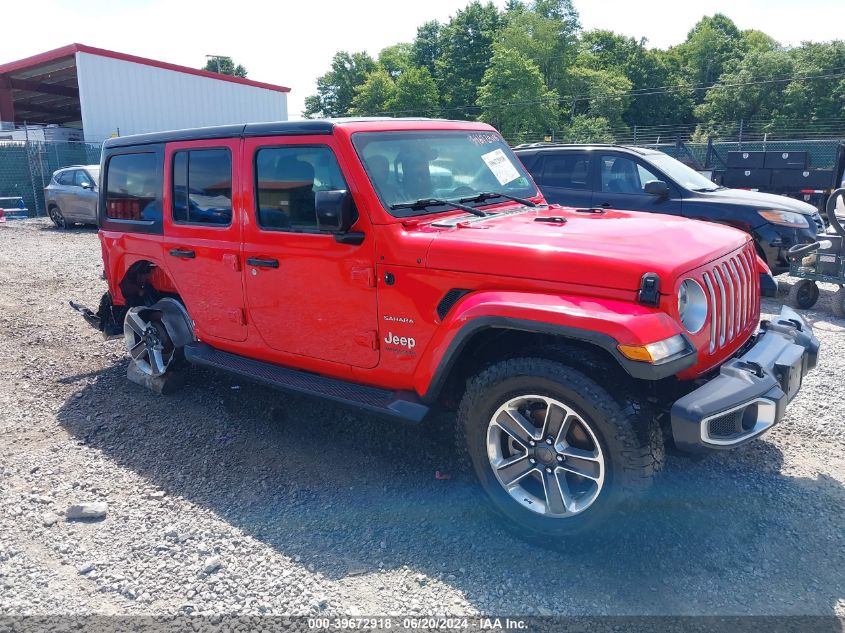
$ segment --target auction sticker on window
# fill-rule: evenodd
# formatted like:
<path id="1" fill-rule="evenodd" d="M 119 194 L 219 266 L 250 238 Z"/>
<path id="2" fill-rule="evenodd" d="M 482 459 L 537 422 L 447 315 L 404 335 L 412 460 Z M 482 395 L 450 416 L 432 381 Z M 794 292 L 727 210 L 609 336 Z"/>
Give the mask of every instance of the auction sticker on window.
<path id="1" fill-rule="evenodd" d="M 497 149 L 488 153 L 482 155 L 481 157 L 501 185 L 504 185 L 520 177 L 519 172 L 503 151 L 502 149 Z"/>

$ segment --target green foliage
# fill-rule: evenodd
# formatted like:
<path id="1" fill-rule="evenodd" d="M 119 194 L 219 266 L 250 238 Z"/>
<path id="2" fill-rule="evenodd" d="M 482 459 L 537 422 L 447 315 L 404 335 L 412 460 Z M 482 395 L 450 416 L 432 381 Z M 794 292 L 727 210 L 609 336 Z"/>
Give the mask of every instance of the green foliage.
<path id="1" fill-rule="evenodd" d="M 561 137 L 554 140 L 571 143 L 612 143 L 616 140 L 611 130 L 610 122 L 604 117 L 595 117 L 584 115 L 575 115 L 565 127 Z"/>
<path id="2" fill-rule="evenodd" d="M 247 70 L 243 65 L 239 64 L 235 65 L 232 58 L 223 56 L 217 56 L 213 57 L 209 57 L 205 65 L 202 70 L 243 78 L 247 78 Z"/>
<path id="3" fill-rule="evenodd" d="M 758 29 L 742 31 L 724 14 L 703 17 L 689 32 L 682 43 L 664 50 L 649 48 L 646 41 L 603 30 L 582 31 L 572 0 L 507 0 L 502 10 L 486 0 L 473 0 L 446 22 L 429 21 L 419 26 L 412 43 L 398 43 L 381 50 L 376 61 L 365 53 L 337 52 L 328 71 L 317 80 L 317 92 L 306 99 L 305 117 L 353 114 L 477 118 L 494 123 L 510 138 L 540 137 L 550 128 L 572 141 L 602 141 L 624 136 L 632 126 L 698 125 L 697 138 L 736 127 L 738 120 L 766 120 L 771 130 L 787 130 L 798 122 L 845 120 L 845 78 L 829 76 L 845 70 L 845 42 L 807 43 L 788 49 Z"/>
<path id="4" fill-rule="evenodd" d="M 436 83 L 427 68 L 411 68 L 401 74 L 395 81 L 396 92 L 393 98 L 388 104 L 388 109 L 397 116 L 409 117 L 414 116 L 437 116 L 439 105 L 439 97 Z"/>
<path id="5" fill-rule="evenodd" d="M 412 55 L 413 45 L 408 43 L 399 43 L 383 49 L 379 54 L 378 63 L 391 77 L 395 78 L 413 66 Z"/>
<path id="6" fill-rule="evenodd" d="M 469 106 L 475 105 L 478 88 L 492 58 L 492 47 L 500 18 L 497 8 L 490 2 L 484 5 L 475 0 L 460 11 L 443 27 L 440 37 L 440 53 L 435 62 L 435 72 L 442 101 L 450 116 L 456 118 L 465 118 L 470 116 Z"/>
<path id="7" fill-rule="evenodd" d="M 356 93 L 356 88 L 366 82 L 368 74 L 376 69 L 376 63 L 370 56 L 363 52 L 351 53 L 340 51 L 333 57 L 330 71 L 318 78 L 317 83 L 317 94 L 306 98 L 304 116 L 309 119 L 316 116 L 327 117 L 337 117 L 346 115 L 351 111 Z"/>
<path id="8" fill-rule="evenodd" d="M 351 114 L 365 116 L 383 115 L 387 114 L 389 105 L 396 95 L 396 86 L 390 75 L 386 70 L 379 68 L 368 75 L 364 83 L 356 87 L 351 109 Z"/>
<path id="9" fill-rule="evenodd" d="M 557 92 L 547 89 L 541 71 L 533 61 L 518 51 L 502 46 L 496 46 L 490 67 L 485 74 L 479 90 L 478 104 L 482 109 L 479 118 L 497 127 L 502 133 L 510 138 L 517 138 L 521 136 L 542 134 L 553 127 L 557 121 Z"/>

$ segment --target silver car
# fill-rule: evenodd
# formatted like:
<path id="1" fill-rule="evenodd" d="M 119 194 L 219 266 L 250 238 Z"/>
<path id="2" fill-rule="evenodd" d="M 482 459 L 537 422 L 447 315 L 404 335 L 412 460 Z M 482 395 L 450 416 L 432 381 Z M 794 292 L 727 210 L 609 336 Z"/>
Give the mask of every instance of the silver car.
<path id="1" fill-rule="evenodd" d="M 99 174 L 99 165 L 65 167 L 54 173 L 48 186 L 44 188 L 45 202 L 49 216 L 58 228 L 64 229 L 76 223 L 91 224 L 97 224 L 97 209 Z"/>

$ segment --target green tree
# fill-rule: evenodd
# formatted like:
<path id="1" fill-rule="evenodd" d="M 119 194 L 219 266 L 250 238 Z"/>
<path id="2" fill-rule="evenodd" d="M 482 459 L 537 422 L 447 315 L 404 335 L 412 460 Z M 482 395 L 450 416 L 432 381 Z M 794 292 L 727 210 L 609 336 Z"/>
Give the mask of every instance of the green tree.
<path id="1" fill-rule="evenodd" d="M 623 115 L 630 100 L 631 82 L 618 69 L 596 70 L 584 67 L 574 67 L 568 72 L 566 80 L 566 97 L 561 105 L 568 108 L 569 119 L 581 115 L 604 118 L 612 127 L 620 127 L 624 125 Z"/>
<path id="2" fill-rule="evenodd" d="M 365 82 L 355 88 L 355 92 L 350 113 L 355 115 L 366 116 L 384 115 L 388 113 L 392 102 L 396 95 L 396 85 L 387 71 L 379 67 L 368 75 Z"/>
<path id="3" fill-rule="evenodd" d="M 436 76 L 435 60 L 441 55 L 441 41 L 442 27 L 438 21 L 429 21 L 417 28 L 416 36 L 411 46 L 411 60 L 414 66 L 427 68 L 432 77 Z"/>
<path id="4" fill-rule="evenodd" d="M 805 43 L 789 52 L 794 65 L 792 77 L 802 77 L 785 85 L 780 84 L 777 89 L 783 88 L 783 116 L 794 121 L 826 121 L 845 118 L 845 77 L 835 75 L 840 74 L 845 66 L 845 40 L 821 43 Z M 815 77 L 811 80 L 802 78 Z"/>
<path id="5" fill-rule="evenodd" d="M 575 115 L 564 128 L 562 135 L 558 140 L 570 143 L 612 143 L 616 140 L 611 130 L 609 122 L 603 117 L 593 117 L 585 115 Z"/>
<path id="6" fill-rule="evenodd" d="M 485 73 L 478 91 L 479 95 L 477 103 L 481 108 L 480 119 L 492 124 L 499 129 L 506 138 L 516 140 L 539 136 L 558 122 L 557 92 L 546 87 L 541 71 L 534 62 L 520 52 L 500 46 L 496 46 L 490 67 Z"/>
<path id="7" fill-rule="evenodd" d="M 459 118 L 469 118 L 472 112 L 466 108 L 475 104 L 479 86 L 486 71 L 490 65 L 493 41 L 499 24 L 499 14 L 497 8 L 490 2 L 484 5 L 475 0 L 456 14 L 442 30 L 440 41 L 441 51 L 439 56 L 435 61 L 435 73 L 444 105 L 449 108 L 449 116 Z"/>
<path id="8" fill-rule="evenodd" d="M 635 94 L 630 97 L 622 117 L 628 125 L 655 125 L 675 121 L 690 121 L 692 116 L 692 101 L 690 92 L 672 89 L 658 90 L 653 89 L 677 85 L 681 80 L 667 62 L 665 55 L 647 48 L 645 39 L 638 40 L 605 30 L 594 30 L 583 33 L 580 44 L 580 51 L 576 63 L 576 67 L 617 72 L 627 77 Z"/>
<path id="9" fill-rule="evenodd" d="M 724 72 L 731 70 L 733 66 L 745 53 L 745 43 L 741 33 L 732 20 L 722 14 L 703 17 L 688 34 L 685 42 L 676 47 L 682 66 L 682 71 L 686 79 L 693 84 L 698 85 L 714 83 Z M 702 100 L 704 93 L 699 90 L 697 100 Z"/>
<path id="10" fill-rule="evenodd" d="M 412 67 L 401 74 L 395 81 L 395 93 L 386 106 L 388 110 L 398 116 L 431 116 L 437 113 L 439 106 L 439 97 L 436 83 L 426 67 L 416 68 Z"/>
<path id="11" fill-rule="evenodd" d="M 353 100 L 356 96 L 356 88 L 365 82 L 369 74 L 376 69 L 376 62 L 364 52 L 349 53 L 345 51 L 340 51 L 333 56 L 331 70 L 317 79 L 317 94 L 307 97 L 305 101 L 305 110 L 302 115 L 306 118 L 319 117 L 337 117 L 347 115 L 352 108 Z"/>
<path id="12" fill-rule="evenodd" d="M 201 69 L 206 71 L 244 78 L 247 78 L 247 70 L 243 65 L 239 64 L 235 65 L 231 57 L 224 56 L 213 56 L 208 58 L 206 65 Z"/>
<path id="13" fill-rule="evenodd" d="M 574 63 L 577 53 L 577 21 L 548 17 L 535 11 L 523 8 L 509 11 L 506 15 L 505 25 L 496 39 L 503 47 L 518 51 L 533 61 L 539 68 L 548 87 L 559 88 L 568 68 Z"/>
<path id="14" fill-rule="evenodd" d="M 793 72 L 794 62 L 786 51 L 753 51 L 745 56 L 734 71 L 725 73 L 720 77 L 719 84 L 708 91 L 704 99 L 704 103 L 696 108 L 696 115 L 700 121 L 707 123 L 747 120 L 754 118 L 771 119 L 778 116 L 783 106 L 783 85 L 776 83 L 761 83 L 790 77 Z"/>
<path id="15" fill-rule="evenodd" d="M 413 66 L 412 53 L 413 44 L 405 43 L 400 43 L 385 48 L 379 53 L 378 64 L 394 79 Z"/>

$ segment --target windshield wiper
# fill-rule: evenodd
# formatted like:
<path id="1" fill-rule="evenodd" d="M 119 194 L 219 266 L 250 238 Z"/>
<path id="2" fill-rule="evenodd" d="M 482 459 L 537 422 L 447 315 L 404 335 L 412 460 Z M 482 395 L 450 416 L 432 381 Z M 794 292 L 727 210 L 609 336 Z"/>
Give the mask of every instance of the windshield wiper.
<path id="1" fill-rule="evenodd" d="M 523 198 L 509 195 L 504 193 L 496 192 L 482 192 L 468 197 L 462 198 L 458 201 L 463 202 L 481 202 L 495 198 L 503 198 L 514 201 L 529 207 L 535 207 L 538 205 L 530 200 Z"/>
<path id="2" fill-rule="evenodd" d="M 393 210 L 402 209 L 423 210 L 431 206 L 445 205 L 468 212 L 479 217 L 487 217 L 487 213 L 473 207 L 443 199 L 429 198 L 423 198 L 413 202 L 392 204 L 390 208 Z"/>
<path id="3" fill-rule="evenodd" d="M 717 191 L 721 189 L 722 189 L 726 188 L 724 187 L 714 186 L 716 187 L 708 188 L 703 187 L 699 188 L 695 188 L 691 191 L 698 192 L 710 192 Z"/>

